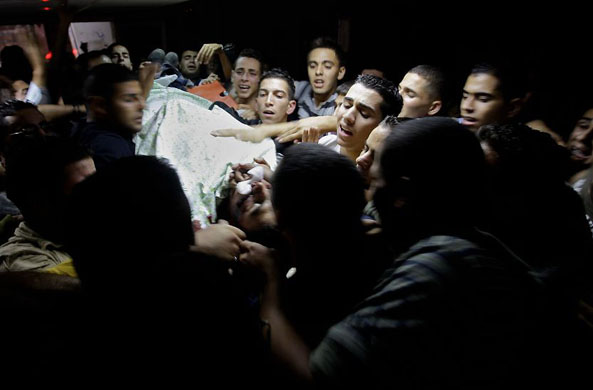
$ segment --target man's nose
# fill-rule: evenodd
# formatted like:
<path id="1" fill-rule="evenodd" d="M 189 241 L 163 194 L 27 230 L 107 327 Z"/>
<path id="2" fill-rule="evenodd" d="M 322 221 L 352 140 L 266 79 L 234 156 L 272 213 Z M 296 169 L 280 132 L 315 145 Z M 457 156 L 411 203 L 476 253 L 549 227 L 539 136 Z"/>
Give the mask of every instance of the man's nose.
<path id="1" fill-rule="evenodd" d="M 461 111 L 472 112 L 473 112 L 474 108 L 473 99 L 469 98 L 465 98 L 467 99 L 462 99 L 460 107 Z"/>
<path id="2" fill-rule="evenodd" d="M 348 124 L 352 124 L 355 122 L 354 107 L 349 107 L 344 113 L 342 117 Z"/>
<path id="3" fill-rule="evenodd" d="M 588 141 L 593 140 L 593 121 L 588 127 L 587 129 L 579 133 L 578 137 L 576 138 L 580 141 Z"/>

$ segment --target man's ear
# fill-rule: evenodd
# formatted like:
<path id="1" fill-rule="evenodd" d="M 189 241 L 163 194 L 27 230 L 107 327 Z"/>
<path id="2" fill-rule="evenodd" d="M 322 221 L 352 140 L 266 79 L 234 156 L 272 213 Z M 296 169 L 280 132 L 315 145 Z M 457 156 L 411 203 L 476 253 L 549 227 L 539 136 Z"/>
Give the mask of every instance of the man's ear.
<path id="1" fill-rule="evenodd" d="M 428 112 L 428 116 L 432 116 L 435 115 L 441 110 L 442 106 L 442 101 L 438 100 L 431 102 L 431 104 Z"/>
<path id="2" fill-rule="evenodd" d="M 512 98 L 508 104 L 507 114 L 507 118 L 509 119 L 514 118 L 519 114 L 522 108 L 524 103 L 523 99 L 519 98 Z"/>
<path id="3" fill-rule="evenodd" d="M 344 77 L 346 72 L 346 68 L 345 66 L 341 66 L 339 69 L 337 80 L 342 80 Z"/>
<path id="4" fill-rule="evenodd" d="M 87 100 L 87 104 L 90 112 L 93 114 L 94 118 L 103 118 L 107 117 L 108 113 L 107 102 L 105 98 L 100 96 L 90 96 Z"/>
<path id="5" fill-rule="evenodd" d="M 397 181 L 397 191 L 394 195 L 393 206 L 396 208 L 402 208 L 410 203 L 410 199 L 414 199 L 416 190 L 413 182 L 406 176 L 401 176 Z"/>
<path id="6" fill-rule="evenodd" d="M 294 100 L 290 100 L 289 103 L 287 111 L 287 115 L 289 115 L 293 113 L 296 107 L 296 101 Z"/>

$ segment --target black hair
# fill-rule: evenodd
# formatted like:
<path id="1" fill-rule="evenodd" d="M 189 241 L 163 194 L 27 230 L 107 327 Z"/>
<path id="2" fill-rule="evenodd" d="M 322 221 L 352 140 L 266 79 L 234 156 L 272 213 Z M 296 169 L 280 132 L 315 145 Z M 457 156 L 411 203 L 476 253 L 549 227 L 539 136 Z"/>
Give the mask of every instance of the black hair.
<path id="1" fill-rule="evenodd" d="M 527 74 L 523 68 L 517 64 L 513 64 L 490 62 L 482 62 L 473 66 L 470 72 L 470 75 L 479 74 L 488 74 L 496 77 L 499 83 L 498 88 L 502 94 L 505 101 L 509 101 L 515 98 L 525 99 L 529 88 L 528 83 L 528 78 Z"/>
<path id="2" fill-rule="evenodd" d="M 122 66 L 115 64 L 102 64 L 93 68 L 89 73 L 84 83 L 83 90 L 85 100 L 92 96 L 99 96 L 109 100 L 112 98 L 114 91 L 114 85 L 117 84 L 130 81 L 137 81 L 138 77 L 135 73 Z"/>
<path id="3" fill-rule="evenodd" d="M 477 134 L 479 140 L 485 143 L 496 153 L 497 169 L 509 177 L 516 177 L 516 182 L 523 182 L 532 181 L 540 185 L 551 180 L 563 182 L 568 181 L 570 174 L 570 152 L 565 148 L 557 144 L 549 134 L 532 129 L 526 125 L 517 123 L 491 124 L 482 126 Z"/>
<path id="4" fill-rule="evenodd" d="M 99 275 L 105 275 L 106 271 L 104 261 L 108 258 L 117 258 L 119 271 L 126 275 L 144 267 L 149 268 L 163 255 L 187 250 L 194 242 L 190 208 L 176 171 L 165 161 L 152 156 L 132 156 L 115 161 L 85 180 L 74 188 L 68 214 L 67 243 L 72 253 L 76 270 L 83 281 L 87 276 L 94 280 Z"/>
<path id="5" fill-rule="evenodd" d="M 264 60 L 264 58 L 261 52 L 255 49 L 251 48 L 246 48 L 242 50 L 241 50 L 235 60 L 233 64 L 233 70 L 234 68 L 235 70 L 238 59 L 243 57 L 248 58 L 252 58 L 256 60 L 260 63 L 260 69 L 262 74 L 266 69 L 266 64 Z"/>
<path id="6" fill-rule="evenodd" d="M 274 68 L 264 73 L 260 80 L 260 85 L 263 80 L 270 78 L 282 79 L 288 84 L 289 88 L 289 100 L 294 100 L 295 90 L 296 92 L 294 80 L 287 71 L 280 68 Z"/>
<path id="7" fill-rule="evenodd" d="M 336 41 L 336 40 L 330 37 L 318 37 L 311 42 L 308 52 L 308 54 L 315 49 L 320 48 L 325 48 L 330 49 L 334 51 L 339 62 L 338 67 L 346 66 L 346 56 L 344 51 L 341 47 Z"/>
<path id="8" fill-rule="evenodd" d="M 27 223 L 42 236 L 49 239 L 56 237 L 59 243 L 62 233 L 61 228 L 53 226 L 61 221 L 64 210 L 64 197 L 65 169 L 67 165 L 90 157 L 90 152 L 72 139 L 54 136 L 45 136 L 36 132 L 23 132 L 11 137 L 10 148 L 5 149 L 6 165 L 6 188 L 7 196 L 21 211 Z M 41 204 L 44 210 L 40 211 Z"/>
<path id="9" fill-rule="evenodd" d="M 385 140 L 380 158 L 381 173 L 387 188 L 395 186 L 404 178 L 413 183 L 415 211 L 432 222 L 466 223 L 474 219 L 483 199 L 485 163 L 483 152 L 475 135 L 451 118 L 425 117 L 406 121 L 398 125 L 397 130 L 392 132 Z"/>
<path id="10" fill-rule="evenodd" d="M 105 50 L 108 55 L 112 53 L 113 49 L 117 46 L 121 46 L 126 48 L 127 50 L 127 46 L 119 42 L 114 42 L 108 46 Z"/>
<path id="11" fill-rule="evenodd" d="M 0 104 L 1 104 L 11 99 L 14 99 L 15 94 L 15 90 L 12 86 L 12 80 L 11 80 L 5 76 L 1 75 L 0 76 Z"/>
<path id="12" fill-rule="evenodd" d="M 349 81 L 345 81 L 338 85 L 338 86 L 336 89 L 336 91 L 337 95 L 341 95 L 345 96 L 351 87 L 354 85 L 355 81 L 356 80 L 347 80 Z"/>
<path id="13" fill-rule="evenodd" d="M 437 115 L 447 115 L 449 102 L 448 84 L 447 84 L 444 72 L 441 68 L 432 65 L 422 64 L 411 68 L 408 73 L 413 73 L 420 76 L 427 81 L 428 91 L 432 99 L 437 99 L 442 101 L 442 105 Z"/>
<path id="14" fill-rule="evenodd" d="M 278 212 L 279 224 L 287 226 L 299 235 L 315 236 L 319 232 L 326 230 L 328 225 L 334 226 L 337 230 L 350 231 L 351 227 L 359 225 L 361 213 L 365 204 L 363 180 L 355 166 L 349 159 L 321 145 L 307 143 L 295 145 L 288 150 L 275 172 L 272 181 L 272 203 Z M 315 193 L 317 196 L 303 196 L 303 188 Z M 313 216 L 317 222 L 311 224 Z"/>
<path id="15" fill-rule="evenodd" d="M 371 89 L 379 94 L 383 99 L 381 106 L 381 113 L 383 118 L 389 115 L 397 115 L 401 110 L 403 105 L 403 101 L 394 83 L 390 81 L 373 75 L 366 74 L 364 75 L 359 75 L 354 84 L 360 84 L 367 88 Z"/>

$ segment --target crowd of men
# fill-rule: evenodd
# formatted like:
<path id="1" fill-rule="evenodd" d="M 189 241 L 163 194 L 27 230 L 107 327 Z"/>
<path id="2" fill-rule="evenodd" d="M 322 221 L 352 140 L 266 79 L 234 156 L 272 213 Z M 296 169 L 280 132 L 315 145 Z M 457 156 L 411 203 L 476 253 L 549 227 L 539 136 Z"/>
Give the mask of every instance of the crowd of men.
<path id="1" fill-rule="evenodd" d="M 78 88 L 65 88 L 56 100 L 32 36 L 23 37 L 23 53 L 33 68 L 33 78 L 24 81 L 4 71 L 0 79 L 0 151 L 2 162 L 0 301 L 9 335 L 2 362 L 34 379 L 50 380 L 56 367 L 107 383 L 122 377 L 125 383 L 210 383 L 224 388 L 249 385 L 289 388 L 497 388 L 549 386 L 576 387 L 586 376 L 593 336 L 592 198 L 593 108 L 588 105 L 565 141 L 551 130 L 524 122 L 521 113 L 529 98 L 527 83 L 518 69 L 495 63 L 477 63 L 466 78 L 460 102 L 454 102 L 446 74 L 436 66 L 419 63 L 398 80 L 389 81 L 370 70 L 348 77 L 346 55 L 334 39 L 323 37 L 313 40 L 305 62 L 309 80 L 296 81 L 282 68 L 267 69 L 263 54 L 249 47 L 232 57 L 222 44 L 213 43 L 178 54 L 157 49 L 136 67 L 125 44 L 115 42 L 105 50 L 85 53 L 76 60 Z M 143 132 L 146 101 L 157 82 L 198 96 L 213 84 L 222 91 L 211 101 L 243 125 L 202 134 L 209 137 L 232 137 L 251 143 L 273 137 L 279 161 L 235 164 L 227 178 L 229 195 L 219 201 L 218 219 L 207 226 L 192 225 L 190 206 L 177 172 L 163 158 L 136 155 L 135 136 Z M 198 158 L 199 151 L 189 151 L 187 158 Z"/>

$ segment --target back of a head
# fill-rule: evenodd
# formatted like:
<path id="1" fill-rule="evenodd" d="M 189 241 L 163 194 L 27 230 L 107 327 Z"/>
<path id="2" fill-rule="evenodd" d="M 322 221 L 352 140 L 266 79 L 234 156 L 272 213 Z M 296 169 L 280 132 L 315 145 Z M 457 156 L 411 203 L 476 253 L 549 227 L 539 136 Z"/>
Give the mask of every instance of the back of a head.
<path id="1" fill-rule="evenodd" d="M 355 81 L 355 84 L 359 84 L 378 93 L 382 98 L 381 108 L 382 118 L 391 115 L 396 115 L 401 111 L 403 104 L 402 98 L 398 91 L 396 85 L 392 82 L 383 78 L 368 74 L 363 75 L 359 75 Z"/>
<path id="2" fill-rule="evenodd" d="M 458 223 L 465 224 L 472 221 L 481 204 L 484 200 L 484 176 L 485 166 L 484 155 L 477 139 L 474 134 L 450 118 L 427 117 L 409 120 L 397 125 L 397 129 L 391 133 L 384 142 L 380 158 L 381 173 L 387 187 L 395 185 L 405 178 L 411 182 L 414 189 L 412 202 L 415 212 L 430 221 L 441 223 Z"/>
<path id="3" fill-rule="evenodd" d="M 324 232 L 323 236 L 339 234 L 345 236 L 353 232 L 360 223 L 360 218 L 365 202 L 363 181 L 354 164 L 347 158 L 321 145 L 305 143 L 291 147 L 276 170 L 273 179 L 272 202 L 278 213 L 278 221 L 282 228 L 287 228 L 302 237 L 310 237 L 314 239 L 320 232 Z"/>
<path id="4" fill-rule="evenodd" d="M 124 67 L 116 64 L 102 64 L 93 68 L 89 73 L 84 83 L 83 90 L 84 97 L 87 99 L 92 96 L 99 96 L 109 100 L 112 96 L 114 91 L 114 85 L 120 83 L 131 81 L 137 81 L 138 77 L 136 74 Z"/>
<path id="5" fill-rule="evenodd" d="M 549 134 L 534 130 L 525 125 L 516 123 L 500 124 L 493 124 L 482 126 L 478 133 L 478 138 L 484 143 L 495 153 L 495 161 L 489 160 L 495 164 L 498 176 L 505 175 L 500 178 L 516 184 L 538 183 L 537 187 L 550 183 L 557 183 L 564 184 L 568 179 L 570 172 L 570 154 L 568 150 L 558 145 Z"/>
<path id="6" fill-rule="evenodd" d="M 449 94 L 448 90 L 449 90 L 446 78 L 443 70 L 436 66 L 425 64 L 421 64 L 411 69 L 408 73 L 413 73 L 422 77 L 427 83 L 431 99 L 436 100 L 442 100 L 442 107 L 436 115 L 447 115 L 448 110 Z"/>
<path id="7" fill-rule="evenodd" d="M 65 169 L 67 165 L 90 157 L 89 152 L 70 139 L 51 136 L 44 136 L 33 129 L 33 133 L 24 131 L 20 134 L 12 137 L 5 153 L 6 159 L 6 182 L 7 196 L 18 206 L 27 222 L 32 228 L 45 237 L 51 239 L 62 239 L 58 224 L 62 219 L 62 214 L 64 210 L 65 191 L 64 187 L 66 180 Z"/>
<path id="8" fill-rule="evenodd" d="M 339 85 L 338 86 L 336 90 L 337 95 L 340 95 L 345 96 L 348 92 L 350 88 L 354 85 L 355 81 L 356 80 L 349 80 L 344 82 L 343 82 Z"/>
<path id="9" fill-rule="evenodd" d="M 146 156 L 134 156 L 118 160 L 104 169 L 91 176 L 75 187 L 68 215 L 67 236 L 68 244 L 73 256 L 76 268 L 82 280 L 95 280 L 106 272 L 106 262 L 116 262 L 117 272 L 124 276 L 130 276 L 130 273 L 155 267 L 155 261 L 162 261 L 161 257 L 177 252 L 183 252 L 194 242 L 190 209 L 176 171 L 166 163 L 154 157 Z"/>

